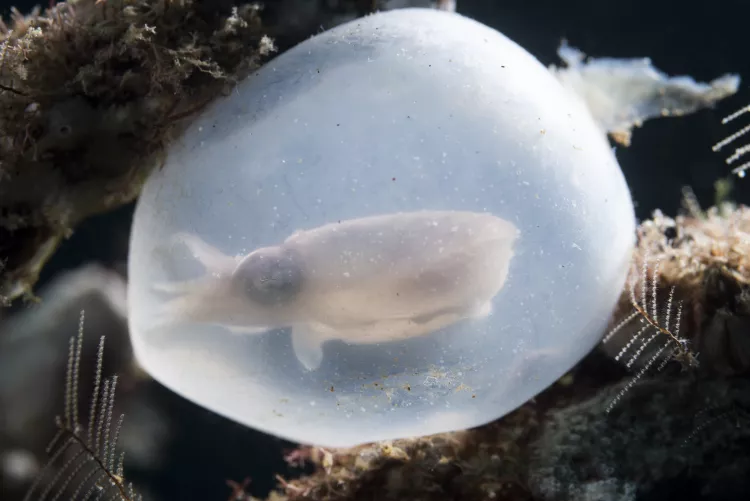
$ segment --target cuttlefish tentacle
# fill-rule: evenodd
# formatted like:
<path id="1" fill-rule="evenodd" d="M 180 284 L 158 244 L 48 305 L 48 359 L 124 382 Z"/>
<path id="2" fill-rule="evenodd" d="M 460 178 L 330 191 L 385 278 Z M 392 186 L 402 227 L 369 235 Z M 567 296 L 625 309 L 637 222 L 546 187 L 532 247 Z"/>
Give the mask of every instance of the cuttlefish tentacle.
<path id="1" fill-rule="evenodd" d="M 238 308 L 242 306 L 237 297 L 237 292 L 231 287 L 227 287 L 226 277 L 207 277 L 165 285 L 159 289 L 178 294 L 161 305 L 151 325 L 152 331 L 189 322 L 209 323 L 222 326 L 234 333 L 241 334 L 257 334 L 269 331 L 268 327 L 247 325 L 247 318 L 243 315 L 237 315 Z M 221 321 L 215 317 L 219 314 L 223 314 Z"/>
<path id="2" fill-rule="evenodd" d="M 205 277 L 180 282 L 155 284 L 153 288 L 158 291 L 177 295 L 161 305 L 158 312 L 151 325 L 154 330 L 180 323 L 203 320 L 199 313 L 214 301 L 216 294 L 220 293 L 220 280 L 213 277 Z"/>
<path id="3" fill-rule="evenodd" d="M 234 268 L 242 258 L 242 256 L 228 256 L 215 247 L 210 245 L 200 238 L 195 235 L 184 232 L 179 232 L 170 239 L 175 243 L 181 243 L 186 246 L 196 260 L 202 264 L 206 270 L 233 270 Z"/>
<path id="4" fill-rule="evenodd" d="M 208 244 L 197 236 L 183 232 L 174 235 L 169 239 L 172 244 L 180 243 L 186 246 L 192 255 L 204 268 L 210 274 L 219 279 L 231 275 L 239 260 L 237 257 L 228 256 L 216 248 Z M 199 291 L 212 281 L 206 279 L 206 275 L 195 279 L 175 282 L 160 282 L 152 285 L 152 289 L 159 292 L 171 293 L 192 294 Z"/>

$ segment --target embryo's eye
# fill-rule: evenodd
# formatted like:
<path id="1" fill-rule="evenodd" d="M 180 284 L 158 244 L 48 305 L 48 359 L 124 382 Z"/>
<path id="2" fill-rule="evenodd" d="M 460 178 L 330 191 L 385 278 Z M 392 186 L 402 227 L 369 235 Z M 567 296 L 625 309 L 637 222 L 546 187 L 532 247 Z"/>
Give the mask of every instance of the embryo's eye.
<path id="1" fill-rule="evenodd" d="M 275 249 L 253 253 L 242 261 L 234 273 L 234 279 L 245 295 L 254 302 L 264 305 L 285 304 L 295 298 L 301 289 L 303 280 L 303 275 L 298 259 L 289 251 Z"/>

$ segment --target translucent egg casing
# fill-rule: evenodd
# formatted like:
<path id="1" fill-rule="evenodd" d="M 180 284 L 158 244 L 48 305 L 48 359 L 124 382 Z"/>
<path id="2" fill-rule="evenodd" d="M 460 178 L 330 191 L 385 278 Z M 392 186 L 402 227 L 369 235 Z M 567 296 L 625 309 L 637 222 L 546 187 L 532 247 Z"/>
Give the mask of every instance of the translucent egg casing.
<path id="1" fill-rule="evenodd" d="M 460 15 L 426 9 L 405 9 L 369 16 L 317 35 L 274 59 L 209 108 L 168 150 L 166 164 L 148 179 L 138 203 L 131 239 L 129 299 L 131 335 L 138 360 L 154 378 L 195 403 L 252 427 L 297 442 L 337 447 L 477 426 L 508 413 L 555 381 L 597 344 L 626 277 L 635 226 L 630 194 L 609 144 L 582 103 L 572 97 L 536 59 L 502 34 Z"/>

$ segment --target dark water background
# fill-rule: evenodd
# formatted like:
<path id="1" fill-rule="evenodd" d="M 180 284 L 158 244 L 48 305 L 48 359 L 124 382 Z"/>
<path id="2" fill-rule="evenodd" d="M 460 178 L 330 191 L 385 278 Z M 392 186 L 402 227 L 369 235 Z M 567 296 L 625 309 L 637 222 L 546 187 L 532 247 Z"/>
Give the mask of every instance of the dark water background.
<path id="1" fill-rule="evenodd" d="M 712 2 L 665 0 L 628 0 L 620 3 L 594 0 L 458 0 L 458 11 L 499 30 L 535 55 L 545 64 L 560 64 L 555 52 L 562 38 L 591 56 L 618 57 L 650 57 L 656 67 L 671 75 L 687 74 L 699 81 L 708 81 L 728 72 L 738 73 L 750 82 L 750 57 L 747 52 L 747 21 L 750 3 L 739 0 Z M 220 500 L 228 496 L 225 479 L 253 478 L 252 493 L 261 496 L 274 485 L 273 473 L 285 471 L 280 450 L 290 445 L 235 424 L 189 403 L 165 390 L 156 389 L 157 397 L 173 419 L 175 436 L 166 452 L 167 466 L 156 472 L 131 472 L 133 477 L 148 482 L 151 491 L 168 500 Z M 688 117 L 653 120 L 634 132 L 632 146 L 618 151 L 618 158 L 631 189 L 639 220 L 658 208 L 673 216 L 680 205 L 682 186 L 691 186 L 704 208 L 714 202 L 714 182 L 723 176 L 734 180 L 732 199 L 750 204 L 750 181 L 733 178 L 723 161 L 724 156 L 711 151 L 712 145 L 750 120 L 731 127 L 720 125 L 721 117 L 750 102 L 748 86 L 744 81 L 737 95 L 723 102 L 714 110 L 704 110 Z M 94 261 L 124 273 L 132 205 L 84 222 L 55 255 L 42 274 L 41 285 L 60 272 Z M 36 2 L 20 1 L 12 2 L 24 12 Z M 2 0 L 0 13 L 6 15 L 9 2 Z"/>

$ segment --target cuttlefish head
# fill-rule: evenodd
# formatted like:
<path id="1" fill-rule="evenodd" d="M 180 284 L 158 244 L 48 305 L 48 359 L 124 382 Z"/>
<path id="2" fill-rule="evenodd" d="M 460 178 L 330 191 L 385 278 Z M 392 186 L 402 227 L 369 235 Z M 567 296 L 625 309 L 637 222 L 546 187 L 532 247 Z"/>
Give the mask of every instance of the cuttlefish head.
<path id="1" fill-rule="evenodd" d="M 156 328 L 191 322 L 218 324 L 242 332 L 263 332 L 273 328 L 288 326 L 298 315 L 297 300 L 303 289 L 305 275 L 300 257 L 292 251 L 279 246 L 260 248 L 243 257 L 227 256 L 191 234 L 181 239 L 207 272 L 202 276 L 188 281 L 158 284 L 153 288 L 174 295 L 161 306 L 152 325 Z"/>
<path id="2" fill-rule="evenodd" d="M 299 256 L 291 250 L 280 247 L 269 247 L 256 250 L 245 257 L 236 268 L 231 277 L 233 287 L 251 302 L 260 305 L 274 307 L 291 303 L 299 294 L 303 288 L 304 276 Z"/>

